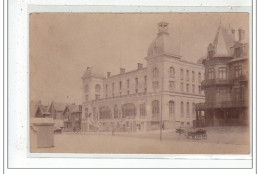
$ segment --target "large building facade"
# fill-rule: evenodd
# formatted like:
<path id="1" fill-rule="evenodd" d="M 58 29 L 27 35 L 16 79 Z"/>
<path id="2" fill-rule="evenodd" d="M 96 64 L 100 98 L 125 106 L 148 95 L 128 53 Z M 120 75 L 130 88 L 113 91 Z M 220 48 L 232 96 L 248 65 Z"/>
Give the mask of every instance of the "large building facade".
<path id="1" fill-rule="evenodd" d="M 168 32 L 168 23 L 161 21 L 158 25 L 158 32 L 157 36 L 152 42 L 148 49 L 147 56 L 145 59 L 147 63 L 146 67 L 139 63 L 136 70 L 127 72 L 121 67 L 120 74 L 114 75 L 108 72 L 106 77 L 98 67 L 88 67 L 82 77 L 83 87 L 83 109 L 81 131 L 99 130 L 108 131 L 114 128 L 122 130 L 141 131 L 159 129 L 160 125 L 165 129 L 175 128 L 180 126 L 191 127 L 196 117 L 195 108 L 196 103 L 204 102 L 204 94 L 201 90 L 201 82 L 204 78 L 204 66 L 201 64 L 193 63 L 182 60 L 179 54 L 179 42 L 171 38 Z"/>
<path id="2" fill-rule="evenodd" d="M 249 64 L 248 43 L 245 42 L 245 32 L 242 28 L 238 29 L 238 39 L 235 39 L 236 34 L 235 30 L 226 28 L 221 25 L 217 28 L 217 32 L 213 42 L 209 44 L 207 58 L 202 61 L 205 66 L 205 79 L 202 83 L 202 88 L 205 92 L 205 103 L 196 104 L 196 112 L 197 116 L 196 121 L 197 126 L 220 126 L 243 125 L 247 125 L 249 122 L 249 115 L 248 111 L 249 101 Z"/>

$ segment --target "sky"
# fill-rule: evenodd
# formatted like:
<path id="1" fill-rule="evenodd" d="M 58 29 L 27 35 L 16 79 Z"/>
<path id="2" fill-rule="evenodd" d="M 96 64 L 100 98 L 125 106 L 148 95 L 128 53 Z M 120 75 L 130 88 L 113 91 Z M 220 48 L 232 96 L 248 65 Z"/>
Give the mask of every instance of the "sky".
<path id="1" fill-rule="evenodd" d="M 228 28 L 234 28 L 238 34 L 237 29 L 241 27 L 246 31 L 246 40 L 248 40 L 249 22 L 249 17 L 247 13 L 31 13 L 29 20 L 29 37 L 30 85 L 30 100 L 40 100 L 45 104 L 49 104 L 53 101 L 82 104 L 82 82 L 81 77 L 88 66 L 97 66 L 105 72 L 110 72 L 118 75 L 120 67 L 126 68 L 126 72 L 137 69 L 137 63 L 143 63 L 146 67 L 146 60 L 147 50 L 152 41 L 156 38 L 158 30 L 157 24 L 161 21 L 169 22 L 168 31 L 173 39 L 180 44 L 180 54 L 184 60 L 195 62 L 200 58 L 206 54 L 208 44 L 213 42 L 217 29 L 220 24 Z"/>

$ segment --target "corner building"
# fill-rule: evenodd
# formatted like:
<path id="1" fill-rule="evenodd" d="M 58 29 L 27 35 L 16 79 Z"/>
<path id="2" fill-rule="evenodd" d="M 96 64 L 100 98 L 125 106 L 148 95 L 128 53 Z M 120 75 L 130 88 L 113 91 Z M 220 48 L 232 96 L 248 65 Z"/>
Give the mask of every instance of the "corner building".
<path id="1" fill-rule="evenodd" d="M 206 77 L 202 84 L 202 88 L 205 92 L 205 103 L 200 103 L 196 105 L 196 112 L 197 116 L 196 121 L 196 127 L 205 126 L 224 126 L 249 125 L 249 82 L 249 48 L 248 43 L 245 42 L 245 32 L 243 29 L 239 28 L 237 32 L 238 40 L 236 40 L 236 30 L 219 25 L 213 43 L 208 44 L 207 58 L 202 61 L 205 66 L 205 71 Z M 205 116 L 201 114 L 204 112 Z"/>
<path id="2" fill-rule="evenodd" d="M 161 124 L 163 129 L 172 129 L 179 126 L 192 127 L 193 122 L 196 118 L 195 109 L 195 103 L 204 102 L 204 95 L 201 91 L 201 82 L 204 76 L 204 66 L 201 64 L 193 63 L 182 60 L 179 54 L 179 43 L 170 37 L 168 30 L 168 23 L 161 21 L 158 25 L 158 32 L 157 37 L 153 40 L 148 49 L 147 55 L 144 59 L 148 62 L 146 67 L 139 63 L 136 70 L 127 72 L 121 67 L 120 74 L 112 75 L 108 71 L 106 77 L 98 67 L 88 67 L 82 77 L 83 87 L 83 98 L 82 131 L 111 131 L 112 127 L 124 131 L 145 131 L 159 129 Z"/>

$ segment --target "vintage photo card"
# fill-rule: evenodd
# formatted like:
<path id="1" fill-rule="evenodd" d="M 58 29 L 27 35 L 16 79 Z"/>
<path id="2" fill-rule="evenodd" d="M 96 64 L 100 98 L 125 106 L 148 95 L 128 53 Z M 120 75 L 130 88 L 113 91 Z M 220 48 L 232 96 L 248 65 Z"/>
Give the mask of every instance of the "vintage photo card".
<path id="1" fill-rule="evenodd" d="M 250 42 L 249 13 L 240 12 L 234 13 L 172 13 L 98 13 L 40 12 L 29 14 L 29 86 L 30 108 L 29 125 L 30 153 L 73 153 L 96 154 L 251 154 L 250 131 L 250 61 Z"/>

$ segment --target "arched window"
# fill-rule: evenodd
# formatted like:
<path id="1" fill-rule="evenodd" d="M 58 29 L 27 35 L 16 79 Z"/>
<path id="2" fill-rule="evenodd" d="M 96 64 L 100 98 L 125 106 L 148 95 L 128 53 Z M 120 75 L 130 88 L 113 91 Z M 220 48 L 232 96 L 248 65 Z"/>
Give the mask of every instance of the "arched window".
<path id="1" fill-rule="evenodd" d="M 174 116 L 175 108 L 175 106 L 174 101 L 169 101 L 169 116 L 172 117 Z"/>
<path id="2" fill-rule="evenodd" d="M 184 116 L 184 105 L 182 101 L 181 104 L 181 116 Z"/>
<path id="3" fill-rule="evenodd" d="M 159 76 L 159 72 L 158 68 L 155 67 L 153 70 L 153 78 L 158 78 Z"/>
<path id="4" fill-rule="evenodd" d="M 117 105 L 114 105 L 114 118 L 118 118 L 118 109 Z"/>
<path id="5" fill-rule="evenodd" d="M 89 89 L 88 85 L 86 85 L 85 88 L 85 93 L 88 93 Z"/>
<path id="6" fill-rule="evenodd" d="M 158 100 L 154 100 L 152 103 L 152 117 L 158 117 L 159 115 L 159 101 Z"/>
<path id="7" fill-rule="evenodd" d="M 189 117 L 190 111 L 190 106 L 188 101 L 187 104 L 187 109 L 186 107 L 187 111 L 187 117 Z"/>
<path id="8" fill-rule="evenodd" d="M 169 70 L 169 77 L 174 78 L 175 76 L 175 71 L 173 67 L 170 67 Z"/>
<path id="9" fill-rule="evenodd" d="M 193 103 L 192 106 L 192 115 L 193 117 L 197 115 L 194 113 L 196 113 L 195 110 L 195 103 Z"/>
<path id="10" fill-rule="evenodd" d="M 95 92 L 100 92 L 101 90 L 101 86 L 98 84 L 96 84 L 95 88 Z"/>
<path id="11" fill-rule="evenodd" d="M 88 118 L 89 117 L 88 108 L 85 108 L 85 118 Z"/>
<path id="12" fill-rule="evenodd" d="M 122 107 L 122 117 L 124 118 L 129 116 L 130 117 L 136 116 L 136 108 L 134 104 L 132 103 L 126 103 L 128 104 L 124 104 Z"/>
<path id="13" fill-rule="evenodd" d="M 102 119 L 111 119 L 112 118 L 112 114 L 110 108 L 107 106 L 103 106 L 99 108 L 99 113 L 100 111 L 99 118 Z"/>

